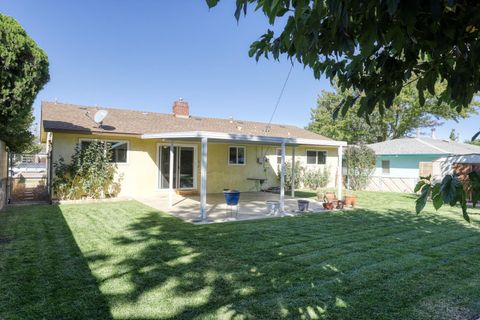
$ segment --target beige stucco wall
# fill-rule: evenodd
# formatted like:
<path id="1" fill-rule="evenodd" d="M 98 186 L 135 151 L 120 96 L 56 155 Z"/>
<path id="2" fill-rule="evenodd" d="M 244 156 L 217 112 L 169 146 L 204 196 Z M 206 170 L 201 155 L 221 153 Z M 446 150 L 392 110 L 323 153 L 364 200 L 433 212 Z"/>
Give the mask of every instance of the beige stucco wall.
<path id="1" fill-rule="evenodd" d="M 276 154 L 276 150 L 280 146 L 265 146 L 249 144 L 238 144 L 208 143 L 207 192 L 212 193 L 220 192 L 226 188 L 244 191 L 253 191 L 258 189 L 258 185 L 253 181 L 246 180 L 249 178 L 267 178 L 262 187 L 277 186 L 279 182 L 276 173 L 278 169 Z M 127 164 L 118 164 L 118 173 L 122 178 L 122 187 L 121 196 L 137 197 L 142 196 L 151 196 L 166 190 L 158 190 L 158 172 L 157 161 L 159 144 L 169 144 L 158 140 L 143 140 L 138 138 L 126 137 L 82 135 L 65 133 L 53 133 L 53 161 L 56 162 L 61 157 L 69 161 L 74 151 L 75 145 L 82 139 L 97 139 L 120 140 L 128 142 Z M 300 161 L 305 168 L 323 168 L 323 165 L 306 165 L 306 149 L 327 150 L 327 165 L 330 169 L 331 176 L 329 186 L 335 186 L 335 178 L 337 163 L 337 149 L 333 147 L 296 147 L 296 161 Z M 228 146 L 246 146 L 246 165 L 228 165 Z M 196 172 L 197 179 L 196 188 L 200 189 L 201 145 L 197 142 L 184 141 L 175 143 L 194 145 L 197 151 Z M 257 162 L 257 158 L 261 158 L 267 156 L 269 161 L 262 164 Z M 291 147 L 287 147 L 287 161 L 291 161 Z"/>
<path id="2" fill-rule="evenodd" d="M 122 177 L 122 182 L 121 196 L 132 196 L 151 195 L 155 193 L 157 188 L 156 144 L 156 142 L 149 140 L 143 140 L 138 138 L 110 136 L 101 136 L 83 135 L 63 133 L 53 133 L 53 141 L 52 156 L 54 163 L 58 161 L 61 156 L 68 162 L 73 154 L 75 146 L 82 139 L 94 139 L 119 140 L 128 141 L 127 163 L 118 164 L 117 174 Z"/>

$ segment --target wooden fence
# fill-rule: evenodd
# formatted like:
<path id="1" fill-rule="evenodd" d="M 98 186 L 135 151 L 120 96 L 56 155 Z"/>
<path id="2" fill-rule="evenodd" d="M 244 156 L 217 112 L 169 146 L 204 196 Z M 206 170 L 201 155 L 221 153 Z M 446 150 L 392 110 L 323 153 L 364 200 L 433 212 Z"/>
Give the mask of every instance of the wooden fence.
<path id="1" fill-rule="evenodd" d="M 471 172 L 475 171 L 479 173 L 480 173 L 480 164 L 461 163 L 457 163 L 452 165 L 453 172 L 457 175 L 460 181 L 465 185 L 468 191 L 469 187 L 469 181 L 468 174 Z M 471 192 L 469 190 L 467 193 L 467 198 L 470 202 L 472 198 Z"/>

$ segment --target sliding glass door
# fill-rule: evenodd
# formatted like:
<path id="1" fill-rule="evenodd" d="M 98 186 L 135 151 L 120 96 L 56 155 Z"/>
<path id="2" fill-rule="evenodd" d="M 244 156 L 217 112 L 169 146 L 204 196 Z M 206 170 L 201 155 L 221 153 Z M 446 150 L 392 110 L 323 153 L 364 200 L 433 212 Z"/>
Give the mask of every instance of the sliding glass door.
<path id="1" fill-rule="evenodd" d="M 173 169 L 173 187 L 177 189 L 190 189 L 196 187 L 195 166 L 195 148 L 190 146 L 174 146 L 173 149 L 174 156 Z M 159 188 L 164 189 L 169 188 L 170 162 L 170 146 L 166 145 L 161 145 L 159 148 Z"/>

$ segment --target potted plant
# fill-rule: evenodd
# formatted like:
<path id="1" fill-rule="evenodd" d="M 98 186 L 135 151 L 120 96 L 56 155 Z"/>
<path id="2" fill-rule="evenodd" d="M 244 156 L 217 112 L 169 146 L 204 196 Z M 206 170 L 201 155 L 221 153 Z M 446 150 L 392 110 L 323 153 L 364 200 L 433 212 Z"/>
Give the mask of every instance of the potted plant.
<path id="1" fill-rule="evenodd" d="M 323 205 L 324 209 L 328 210 L 332 210 L 334 208 L 334 204 L 331 202 L 324 202 Z"/>

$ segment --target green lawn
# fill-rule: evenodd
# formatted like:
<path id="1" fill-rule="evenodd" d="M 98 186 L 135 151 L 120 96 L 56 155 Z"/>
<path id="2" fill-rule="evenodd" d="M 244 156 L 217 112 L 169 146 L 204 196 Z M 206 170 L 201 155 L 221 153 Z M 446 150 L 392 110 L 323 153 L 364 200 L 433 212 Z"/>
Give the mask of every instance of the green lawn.
<path id="1" fill-rule="evenodd" d="M 371 319 L 471 319 L 480 314 L 480 210 L 471 210 L 473 221 L 470 225 L 464 222 L 458 209 L 444 208 L 438 213 L 433 213 L 431 205 L 419 217 L 413 213 L 414 198 L 410 195 L 359 192 L 359 204 L 363 209 L 341 212 L 329 212 L 297 217 L 197 226 L 184 222 L 136 202 L 127 202 L 79 205 L 11 207 L 0 214 L 0 319 L 160 319 L 175 318 L 192 319 L 243 318 L 274 319 L 282 318 Z"/>

